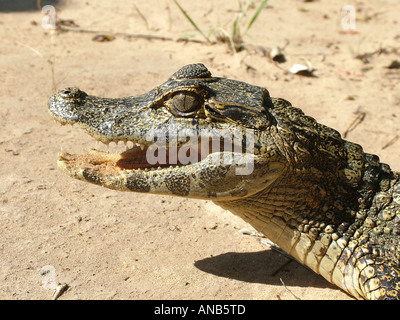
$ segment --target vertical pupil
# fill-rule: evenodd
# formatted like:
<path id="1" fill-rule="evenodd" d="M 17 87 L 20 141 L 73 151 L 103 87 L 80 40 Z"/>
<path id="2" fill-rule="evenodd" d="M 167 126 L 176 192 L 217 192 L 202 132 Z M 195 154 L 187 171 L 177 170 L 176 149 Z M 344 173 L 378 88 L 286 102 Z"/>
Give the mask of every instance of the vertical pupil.
<path id="1" fill-rule="evenodd" d="M 189 112 L 194 111 L 198 105 L 198 96 L 192 93 L 180 93 L 173 97 L 174 105 L 174 106 L 178 111 L 186 113 Z"/>
<path id="2" fill-rule="evenodd" d="M 189 103 L 189 99 L 187 99 L 187 95 L 185 94 L 181 94 L 181 95 L 183 99 L 183 109 L 185 110 L 190 109 L 189 106 L 190 108 Z"/>

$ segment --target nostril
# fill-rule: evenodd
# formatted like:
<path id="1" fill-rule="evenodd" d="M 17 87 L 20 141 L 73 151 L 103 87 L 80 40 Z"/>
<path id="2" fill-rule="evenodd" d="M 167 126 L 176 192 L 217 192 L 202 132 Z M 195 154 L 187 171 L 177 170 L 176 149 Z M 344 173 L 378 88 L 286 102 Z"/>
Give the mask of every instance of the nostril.
<path id="1" fill-rule="evenodd" d="M 74 99 L 83 98 L 87 95 L 84 92 L 75 87 L 67 87 L 60 91 L 59 92 L 60 97 L 70 99 Z"/>
<path id="2" fill-rule="evenodd" d="M 74 87 L 64 87 L 64 89 L 60 90 L 59 93 L 65 95 L 72 95 L 76 92 L 80 90 L 79 89 Z"/>
<path id="3" fill-rule="evenodd" d="M 79 89 L 72 87 L 67 87 L 62 90 L 62 94 L 67 95 L 72 95 L 78 92 L 79 90 Z"/>

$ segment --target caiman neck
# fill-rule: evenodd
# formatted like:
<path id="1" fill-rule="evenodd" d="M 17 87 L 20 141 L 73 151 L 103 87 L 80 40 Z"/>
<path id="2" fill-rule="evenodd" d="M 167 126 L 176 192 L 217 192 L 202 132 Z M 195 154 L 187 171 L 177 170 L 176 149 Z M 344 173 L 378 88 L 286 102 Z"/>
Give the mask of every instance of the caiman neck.
<path id="1" fill-rule="evenodd" d="M 215 203 L 231 211 L 242 218 L 289 254 L 319 273 L 319 259 L 328 248 L 332 241 L 342 241 L 347 242 L 352 239 L 356 231 L 362 227 L 366 218 L 374 212 L 376 215 L 378 210 L 376 202 L 380 196 L 392 192 L 399 175 L 390 170 L 389 166 L 380 163 L 377 156 L 363 153 L 361 147 L 346 141 L 344 145 L 346 157 L 346 162 L 339 166 L 336 172 L 314 167 L 304 168 L 290 168 L 272 185 L 268 188 L 248 197 L 231 201 L 215 201 Z"/>
<path id="2" fill-rule="evenodd" d="M 215 203 L 239 216 L 285 251 L 303 263 L 305 263 L 307 255 L 315 241 L 323 238 L 327 233 L 329 240 L 333 237 L 337 239 L 341 236 L 334 233 L 341 229 L 346 228 L 353 223 L 357 205 L 357 201 L 349 201 L 350 196 L 346 190 L 339 187 L 328 179 L 320 172 L 316 179 L 316 172 L 298 171 L 289 170 L 270 187 L 251 196 L 233 201 L 220 202 L 216 201 Z"/>

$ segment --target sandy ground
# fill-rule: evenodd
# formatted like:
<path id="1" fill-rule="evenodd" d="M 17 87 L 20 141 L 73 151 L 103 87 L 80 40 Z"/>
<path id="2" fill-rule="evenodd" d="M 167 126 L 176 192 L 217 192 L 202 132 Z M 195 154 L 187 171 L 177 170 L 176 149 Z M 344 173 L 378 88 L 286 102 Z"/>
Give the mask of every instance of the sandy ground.
<path id="1" fill-rule="evenodd" d="M 116 192 L 71 179 L 57 168 L 56 161 L 60 148 L 78 152 L 95 146 L 95 142 L 79 128 L 54 124 L 46 109 L 46 101 L 53 92 L 68 86 L 77 86 L 91 94 L 108 97 L 119 97 L 143 93 L 163 82 L 180 67 L 189 63 L 202 62 L 217 76 L 223 76 L 267 87 L 272 96 L 284 97 L 321 122 L 347 134 L 347 139 L 361 144 L 367 152 L 374 153 L 396 170 L 400 170 L 400 89 L 400 69 L 387 68 L 400 54 L 400 3 L 396 1 L 319 1 L 271 0 L 243 39 L 249 49 L 233 54 L 227 45 L 174 41 L 185 34 L 197 34 L 193 39 L 204 40 L 183 16 L 173 1 L 115 1 L 95 1 L 68 0 L 58 6 L 58 19 L 72 20 L 82 29 L 130 34 L 147 34 L 170 37 L 167 41 L 130 38 L 119 35 L 111 42 L 98 42 L 91 40 L 97 33 L 73 32 L 51 32 L 42 27 L 43 14 L 40 10 L 0 12 L 0 66 L 1 70 L 0 103 L 0 299 L 51 299 L 55 283 L 65 283 L 70 287 L 59 299 L 296 299 L 351 299 L 348 295 L 296 262 L 289 260 L 260 242 L 260 237 L 243 234 L 241 228 L 253 229 L 238 218 L 209 202 L 163 196 Z M 219 27 L 230 34 L 238 7 L 238 1 L 180 1 L 205 34 Z M 355 6 L 356 32 L 343 32 L 341 8 L 345 5 Z M 306 77 L 284 72 L 294 64 L 312 62 L 315 77 Z M 283 47 L 287 61 L 278 67 L 264 54 L 276 46 Z M 249 10 L 242 23 L 242 32 L 261 1 L 256 0 L 256 7 Z"/>

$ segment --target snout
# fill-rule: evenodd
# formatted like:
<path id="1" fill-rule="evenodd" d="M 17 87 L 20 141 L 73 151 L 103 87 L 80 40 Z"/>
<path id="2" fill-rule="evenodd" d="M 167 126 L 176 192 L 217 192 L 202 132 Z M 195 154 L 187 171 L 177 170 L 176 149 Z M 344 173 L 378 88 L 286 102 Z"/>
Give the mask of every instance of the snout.
<path id="1" fill-rule="evenodd" d="M 50 112 L 53 117 L 58 121 L 63 124 L 72 124 L 77 122 L 81 113 L 82 108 L 84 105 L 87 94 L 79 89 L 74 87 L 68 87 L 56 93 L 50 97 L 47 104 Z"/>

